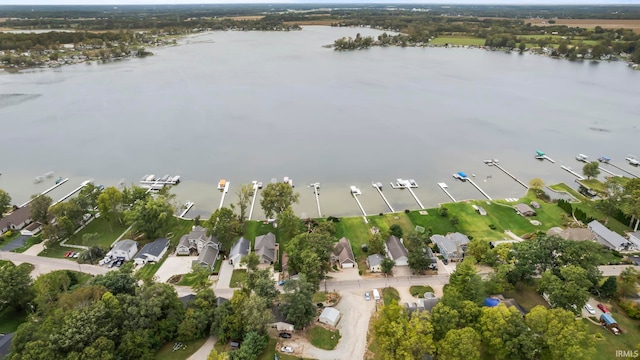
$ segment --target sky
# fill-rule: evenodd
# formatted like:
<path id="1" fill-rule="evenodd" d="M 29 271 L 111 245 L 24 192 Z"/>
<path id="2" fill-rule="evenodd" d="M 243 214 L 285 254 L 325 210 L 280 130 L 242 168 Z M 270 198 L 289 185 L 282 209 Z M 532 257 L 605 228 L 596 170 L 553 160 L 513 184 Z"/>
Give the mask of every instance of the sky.
<path id="1" fill-rule="evenodd" d="M 326 4 L 337 3 L 387 3 L 391 4 L 395 3 L 400 4 L 500 4 L 521 5 L 540 4 L 549 5 L 572 4 L 640 4 L 640 0 L 372 0 L 265 0 L 0 0 L 0 5 L 123 5 L 146 4 L 244 4 L 248 3 L 273 4 L 281 4 L 285 3 L 300 4 L 310 3 L 313 4 L 322 3 Z"/>

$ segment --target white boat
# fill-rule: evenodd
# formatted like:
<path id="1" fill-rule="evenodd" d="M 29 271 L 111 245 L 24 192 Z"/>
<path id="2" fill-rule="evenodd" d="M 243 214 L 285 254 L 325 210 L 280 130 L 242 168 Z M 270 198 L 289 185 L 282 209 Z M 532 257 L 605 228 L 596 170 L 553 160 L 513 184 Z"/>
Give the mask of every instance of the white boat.
<path id="1" fill-rule="evenodd" d="M 263 188 L 263 184 L 262 182 L 258 182 L 257 185 L 258 189 L 262 189 Z"/>
<path id="2" fill-rule="evenodd" d="M 576 160 L 583 162 L 587 162 L 588 156 L 587 156 L 583 154 L 579 154 L 576 156 Z"/>
<path id="3" fill-rule="evenodd" d="M 361 189 L 359 189 L 355 186 L 350 186 L 350 190 L 353 195 L 360 195 L 362 194 L 360 190 Z"/>

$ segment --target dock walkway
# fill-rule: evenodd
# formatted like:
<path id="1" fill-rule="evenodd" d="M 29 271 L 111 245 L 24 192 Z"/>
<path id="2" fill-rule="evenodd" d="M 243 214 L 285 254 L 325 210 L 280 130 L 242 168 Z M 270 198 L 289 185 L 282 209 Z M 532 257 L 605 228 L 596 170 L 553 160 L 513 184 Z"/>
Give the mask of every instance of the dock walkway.
<path id="1" fill-rule="evenodd" d="M 396 212 L 395 211 L 388 200 L 386 198 L 382 191 L 382 185 L 383 184 L 379 183 L 372 182 L 372 186 L 377 190 L 379 194 L 382 198 L 385 203 L 392 213 Z"/>
<path id="2" fill-rule="evenodd" d="M 506 174 L 517 182 L 528 190 L 529 186 L 512 174 L 502 167 L 497 160 L 493 159 L 491 160 L 484 160 L 485 163 L 490 166 L 494 166 Z"/>
<path id="3" fill-rule="evenodd" d="M 70 178 L 65 178 L 56 184 L 42 192 L 41 195 L 45 195 L 60 186 L 67 182 L 69 179 Z M 29 204 L 33 199 L 31 199 L 29 200 L 20 206 L 21 207 L 23 207 Z"/>
<path id="4" fill-rule="evenodd" d="M 482 194 L 489 200 L 493 200 L 490 196 L 475 183 L 472 179 L 468 178 L 467 179 L 469 182 L 470 183 L 479 190 L 481 194 Z"/>
<path id="5" fill-rule="evenodd" d="M 455 198 L 448 192 L 446 183 L 438 183 L 439 186 L 453 202 L 456 202 Z"/>
<path id="6" fill-rule="evenodd" d="M 93 180 L 86 180 L 78 187 L 57 201 L 52 204 L 51 206 L 55 206 L 55 205 L 64 201 L 78 192 L 88 184 L 93 182 Z"/>
<path id="7" fill-rule="evenodd" d="M 580 180 L 584 180 L 585 178 L 585 177 L 576 172 L 569 167 L 562 165 L 561 168 L 575 176 Z"/>
<path id="8" fill-rule="evenodd" d="M 220 200 L 219 209 L 221 209 L 222 208 L 224 203 L 225 197 L 229 190 L 230 184 L 230 183 L 231 182 L 227 181 L 224 186 L 224 188 L 222 191 L 221 202 Z"/>
<path id="9" fill-rule="evenodd" d="M 259 188 L 257 180 L 252 183 L 253 187 L 253 195 L 250 210 L 248 217 L 248 220 L 251 220 L 255 204 L 255 202 Z"/>
<path id="10" fill-rule="evenodd" d="M 356 192 L 353 191 L 355 187 L 352 186 L 352 189 L 351 194 L 357 203 L 358 206 L 363 214 L 363 218 L 365 223 L 368 223 L 367 215 L 363 207 L 358 198 L 358 195 L 361 194 L 359 190 Z"/>

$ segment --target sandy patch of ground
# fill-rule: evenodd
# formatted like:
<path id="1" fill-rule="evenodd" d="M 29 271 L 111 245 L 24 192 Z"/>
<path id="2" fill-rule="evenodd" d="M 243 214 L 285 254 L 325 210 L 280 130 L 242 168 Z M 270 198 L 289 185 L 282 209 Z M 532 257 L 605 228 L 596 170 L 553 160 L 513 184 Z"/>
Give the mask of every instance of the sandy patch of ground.
<path id="1" fill-rule="evenodd" d="M 192 261 L 197 260 L 197 256 L 169 256 L 158 270 L 155 275 L 157 278 L 157 282 L 162 283 L 168 282 L 166 281 L 174 275 L 190 273 L 192 268 Z"/>

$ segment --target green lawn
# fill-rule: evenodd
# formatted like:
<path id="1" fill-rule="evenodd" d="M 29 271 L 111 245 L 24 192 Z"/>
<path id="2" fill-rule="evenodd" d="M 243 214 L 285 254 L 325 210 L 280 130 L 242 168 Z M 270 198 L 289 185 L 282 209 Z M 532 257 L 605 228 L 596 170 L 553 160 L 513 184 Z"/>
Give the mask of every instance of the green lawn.
<path id="1" fill-rule="evenodd" d="M 424 296 L 425 292 L 433 292 L 433 289 L 429 286 L 411 286 L 410 288 L 410 292 L 412 296 L 416 297 L 420 297 L 420 298 Z"/>
<path id="2" fill-rule="evenodd" d="M 540 305 L 548 308 L 548 304 L 535 290 L 534 286 L 523 285 L 521 290 L 516 287 L 513 291 L 505 292 L 504 296 L 507 298 L 514 298 L 522 308 L 524 308 L 527 312 L 536 306 Z"/>
<path id="3" fill-rule="evenodd" d="M 233 270 L 229 286 L 233 288 L 238 287 L 240 287 L 243 282 L 245 281 L 246 277 L 246 269 L 235 269 L 237 270 Z"/>
<path id="4" fill-rule="evenodd" d="M 271 338 L 269 338 L 268 343 L 263 353 L 259 356 L 257 360 L 273 360 L 276 352 L 276 349 L 277 339 Z"/>
<path id="5" fill-rule="evenodd" d="M 22 247 L 13 250 L 12 252 L 21 253 L 25 252 L 27 250 L 34 245 L 42 242 L 42 238 L 38 235 L 39 236 L 34 236 L 29 238 Z"/>
<path id="6" fill-rule="evenodd" d="M 333 350 L 338 343 L 341 337 L 339 330 L 331 331 L 319 326 L 313 326 L 306 331 L 307 336 L 309 339 L 312 345 L 318 348 L 326 350 Z"/>
<path id="7" fill-rule="evenodd" d="M 617 322 L 623 333 L 619 335 L 613 335 L 609 330 L 591 323 L 584 320 L 590 333 L 594 335 L 600 333 L 604 338 L 600 340 L 594 340 L 596 347 L 596 355 L 591 359 L 598 360 L 613 359 L 616 350 L 635 350 L 640 342 L 640 320 L 630 319 L 617 304 L 606 304 L 610 310 L 612 315 Z"/>
<path id="8" fill-rule="evenodd" d="M 96 245 L 101 247 L 110 248 L 112 243 L 128 228 L 115 222 L 111 224 L 103 217 L 98 217 L 91 222 L 84 228 L 76 234 L 71 237 L 67 242 L 68 244 L 88 246 Z M 88 242 L 83 241 L 83 236 L 87 234 L 98 234 L 94 241 Z"/>
<path id="9" fill-rule="evenodd" d="M 577 182 L 582 185 L 598 193 L 604 193 L 606 192 L 605 187 L 603 183 L 597 179 L 586 179 L 582 180 L 578 180 Z"/>
<path id="10" fill-rule="evenodd" d="M 379 228 L 381 232 L 388 232 L 390 227 L 395 224 L 400 225 L 403 231 L 403 234 L 407 234 L 413 231 L 415 227 L 412 223 L 410 218 L 403 212 L 398 213 L 390 214 L 385 214 L 381 216 L 369 216 L 368 219 L 370 223 L 370 226 L 375 226 Z"/>
<path id="11" fill-rule="evenodd" d="M 4 260 L 0 260 L 0 268 L 1 268 L 6 265 L 12 262 L 10 261 Z"/>
<path id="12" fill-rule="evenodd" d="M 320 291 L 318 292 L 317 292 L 313 295 L 313 299 L 312 300 L 314 304 L 316 303 L 320 303 L 326 301 L 327 297 L 328 294 L 326 292 Z"/>
<path id="13" fill-rule="evenodd" d="M 193 222 L 192 220 L 177 219 L 177 221 L 173 227 L 169 230 L 166 236 L 170 241 L 170 247 L 174 249 L 176 248 L 178 244 L 180 239 L 183 235 L 188 234 L 192 230 Z M 144 245 L 144 241 L 140 243 L 139 247 L 142 247 Z M 148 239 L 148 242 L 155 240 L 156 239 Z"/>
<path id="14" fill-rule="evenodd" d="M 382 289 L 382 295 L 383 301 L 385 305 L 389 305 L 393 300 L 399 301 L 400 297 L 398 291 L 394 288 L 387 287 Z"/>
<path id="15" fill-rule="evenodd" d="M 359 263 L 368 255 L 363 252 L 361 246 L 364 244 L 368 244 L 371 237 L 371 234 L 369 225 L 365 224 L 362 217 L 343 217 L 340 222 L 336 223 L 336 237 L 339 238 L 346 237 L 350 240 L 355 257 L 357 258 Z"/>
<path id="16" fill-rule="evenodd" d="M 188 286 L 190 287 L 195 283 L 199 281 L 199 276 L 197 276 L 201 274 L 197 274 L 192 272 L 187 274 L 183 275 L 180 281 L 177 285 L 184 286 Z"/>
<path id="17" fill-rule="evenodd" d="M 15 332 L 20 324 L 26 321 L 27 315 L 24 311 L 14 311 L 14 309 L 10 307 L 0 310 L 0 333 L 8 333 Z"/>
<path id="18" fill-rule="evenodd" d="M 143 265 L 140 269 L 135 272 L 135 276 L 137 279 L 150 281 L 154 279 L 155 274 L 162 265 L 167 258 L 169 252 L 168 251 L 160 261 L 155 263 L 150 263 Z"/>
<path id="19" fill-rule="evenodd" d="M 43 251 L 38 254 L 38 256 L 56 258 L 64 258 L 64 254 L 68 252 L 69 251 L 77 251 L 81 249 L 79 249 L 69 248 L 60 246 L 59 243 L 55 243 L 48 245 Z"/>
<path id="20" fill-rule="evenodd" d="M 433 39 L 430 43 L 436 45 L 442 45 L 446 44 L 457 45 L 467 45 L 484 46 L 486 39 L 480 38 L 457 36 L 445 36 L 443 37 L 437 37 Z"/>
<path id="21" fill-rule="evenodd" d="M 575 198 L 580 201 L 587 200 L 587 198 L 566 184 L 564 183 L 560 183 L 558 184 L 550 185 L 549 188 L 556 191 L 560 192 L 564 192 L 569 194 Z"/>
<path id="22" fill-rule="evenodd" d="M 578 208 L 585 212 L 586 215 L 590 217 L 599 220 L 603 225 L 608 217 L 594 206 L 597 203 L 590 201 L 584 202 L 573 204 L 571 205 L 575 208 Z M 611 217 L 610 216 L 606 222 L 606 226 L 611 230 L 616 232 L 622 235 L 626 232 L 631 230 L 628 226 Z"/>
<path id="23" fill-rule="evenodd" d="M 182 343 L 186 346 L 186 348 L 174 351 L 173 350 L 174 345 L 177 341 L 171 341 L 163 345 L 160 349 L 155 355 L 155 360 L 184 360 L 190 357 L 194 353 L 206 342 L 207 338 L 205 338 L 196 340 Z"/>

